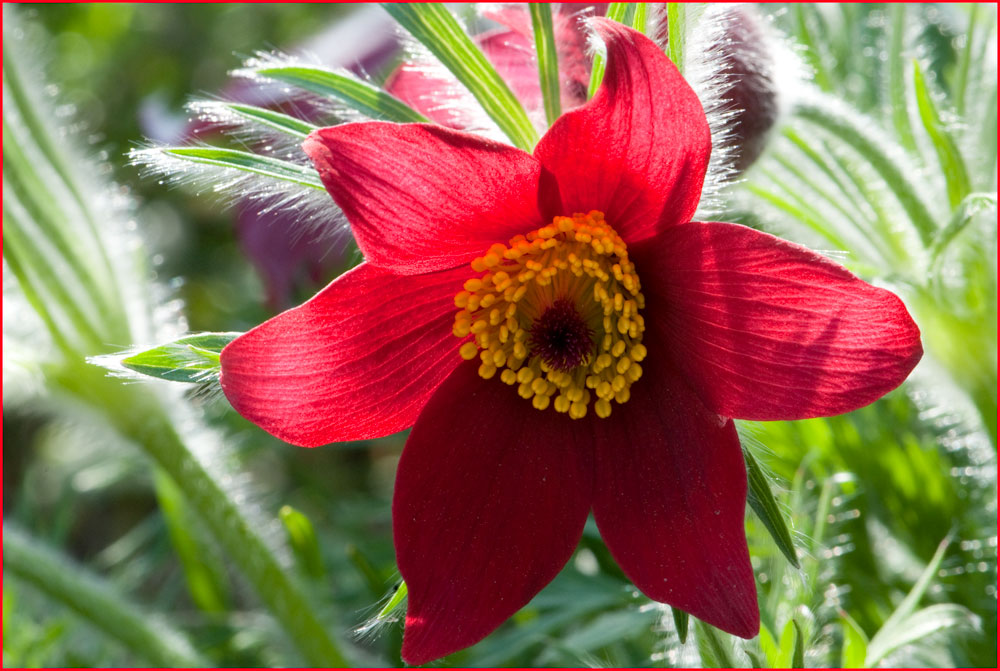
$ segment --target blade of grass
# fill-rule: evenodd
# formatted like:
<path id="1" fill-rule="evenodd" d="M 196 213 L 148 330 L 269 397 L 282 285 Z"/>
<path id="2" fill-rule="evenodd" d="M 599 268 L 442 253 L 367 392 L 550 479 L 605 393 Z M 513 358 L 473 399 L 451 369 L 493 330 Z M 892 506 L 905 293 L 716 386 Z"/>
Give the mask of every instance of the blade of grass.
<path id="1" fill-rule="evenodd" d="M 748 483 L 748 491 L 747 502 L 762 522 L 787 560 L 796 568 L 800 568 L 798 558 L 787 526 L 771 490 L 767 479 L 756 460 L 748 449 L 744 446 L 743 453 L 746 464 Z"/>
<path id="2" fill-rule="evenodd" d="M 238 71 L 236 73 L 244 76 L 261 77 L 297 87 L 322 97 L 336 99 L 368 117 L 402 123 L 420 123 L 429 121 L 426 117 L 382 89 L 352 75 L 318 67 L 304 66 L 281 66 L 267 65 Z"/>
<path id="3" fill-rule="evenodd" d="M 65 605 L 106 635 L 120 643 L 139 659 L 158 667 L 171 668 L 205 667 L 207 662 L 199 657 L 182 634 L 164 622 L 155 620 L 120 594 L 114 586 L 37 541 L 13 523 L 5 520 L 3 527 L 3 564 L 5 572 L 31 584 L 55 601 Z"/>
<path id="4" fill-rule="evenodd" d="M 671 612 L 680 643 L 685 645 L 687 638 L 689 629 L 690 617 L 687 612 L 671 607 Z"/>
<path id="5" fill-rule="evenodd" d="M 917 147 L 910 123 L 905 86 L 904 71 L 904 42 L 906 26 L 906 15 L 907 7 L 906 3 L 893 3 L 890 7 L 891 18 L 890 41 L 887 53 L 888 63 L 889 93 L 892 121 L 902 146 L 909 151 L 916 151 Z"/>
<path id="6" fill-rule="evenodd" d="M 951 208 L 957 207 L 961 201 L 971 190 L 969 179 L 964 160 L 954 140 L 944 124 L 928 89 L 924 75 L 918 62 L 913 60 L 913 85 L 919 113 L 924 128 L 935 150 L 946 184 L 949 204 Z"/>
<path id="7" fill-rule="evenodd" d="M 276 111 L 241 103 L 222 101 L 200 101 L 192 104 L 188 107 L 203 117 L 225 116 L 231 116 L 263 126 L 298 139 L 305 139 L 317 126 L 297 118 Z"/>
<path id="8" fill-rule="evenodd" d="M 955 103 L 956 109 L 959 116 L 963 116 L 965 111 L 969 72 L 979 12 L 979 3 L 969 3 L 969 26 L 965 35 L 965 42 L 959 55 L 959 60 L 956 70 L 956 80 L 953 92 L 952 99 Z"/>
<path id="9" fill-rule="evenodd" d="M 599 53 L 595 53 L 593 58 L 591 76 L 588 88 L 588 99 L 594 96 L 603 79 L 606 65 L 606 55 Z M 620 22 L 624 20 L 628 7 L 628 3 L 623 3 L 617 2 L 609 5 L 606 15 L 607 18 Z"/>
<path id="10" fill-rule="evenodd" d="M 538 136 L 522 105 L 482 52 L 472 41 L 443 3 L 382 3 L 384 9 L 454 74 L 461 84 L 469 90 L 490 117 L 517 147 L 530 152 L 537 141 Z"/>
<path id="11" fill-rule="evenodd" d="M 667 55 L 681 73 L 683 74 L 685 65 L 684 60 L 686 20 L 686 3 L 666 3 L 668 35 Z"/>
<path id="12" fill-rule="evenodd" d="M 822 96 L 817 100 L 802 103 L 796 111 L 798 116 L 826 130 L 847 144 L 864 157 L 879 174 L 897 198 L 920 237 L 925 247 L 929 246 L 936 233 L 937 226 L 936 221 L 919 195 L 919 188 L 907 178 L 909 166 L 901 166 L 892 158 L 883 140 L 876 136 L 874 127 L 866 124 L 864 120 L 846 110 L 835 100 L 827 96 Z"/>
<path id="13" fill-rule="evenodd" d="M 550 3 L 529 3 L 528 7 L 531 15 L 538 65 L 540 83 L 547 122 L 550 127 L 561 113 L 560 88 L 560 80 L 557 54 Z"/>
<path id="14" fill-rule="evenodd" d="M 314 169 L 278 159 L 237 150 L 213 147 L 165 147 L 146 151 L 152 151 L 193 163 L 231 169 L 260 175 L 319 190 L 324 190 L 321 180 Z"/>
<path id="15" fill-rule="evenodd" d="M 930 264 L 932 268 L 940 259 L 943 252 L 954 239 L 959 235 L 978 213 L 990 209 L 997 210 L 997 194 L 979 193 L 971 193 L 965 197 L 956 209 L 947 226 L 938 233 L 930 249 Z"/>
<path id="16" fill-rule="evenodd" d="M 732 657 L 732 650 L 724 634 L 710 625 L 696 620 L 695 630 L 698 650 L 704 667 L 711 668 L 734 668 L 734 661 Z"/>

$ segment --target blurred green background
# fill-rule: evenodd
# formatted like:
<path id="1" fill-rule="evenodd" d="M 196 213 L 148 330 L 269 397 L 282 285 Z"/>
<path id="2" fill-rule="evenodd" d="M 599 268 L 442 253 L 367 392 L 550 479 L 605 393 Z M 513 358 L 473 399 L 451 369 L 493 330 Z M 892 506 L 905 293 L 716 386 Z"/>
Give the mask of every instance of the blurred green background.
<path id="1" fill-rule="evenodd" d="M 855 255 L 856 271 L 898 288 L 917 316 L 930 355 L 920 377 L 868 408 L 841 417 L 792 423 L 742 424 L 744 437 L 768 471 L 800 556 L 801 570 L 792 569 L 756 517 L 747 516 L 766 632 L 749 644 L 699 626 L 682 646 L 670 612 L 637 595 L 611 560 L 591 523 L 571 565 L 531 605 L 479 645 L 446 659 L 446 665 L 789 666 L 836 666 L 851 662 L 903 666 L 996 666 L 996 233 L 995 208 L 971 215 L 936 266 Z M 41 567 L 42 577 L 4 562 L 4 666 L 130 666 L 191 660 L 219 666 L 315 664 L 275 607 L 203 512 L 167 459 L 142 446 L 137 383 L 121 384 L 81 361 L 67 365 L 67 350 L 24 365 L 8 390 L 8 357 L 4 364 L 4 525 L 16 560 Z M 122 186 L 133 203 L 120 211 L 125 230 L 133 220 L 142 238 L 140 276 L 165 294 L 147 298 L 158 309 L 181 310 L 190 331 L 243 331 L 310 295 L 354 259 L 340 240 L 326 278 L 298 276 L 282 306 L 269 301 L 266 285 L 241 250 L 232 214 L 222 199 L 142 178 L 124 155 L 156 131 L 179 141 L 185 127 L 184 103 L 194 96 L 214 98 L 230 86 L 228 72 L 259 49 L 292 49 L 349 14 L 379 9 L 346 5 L 80 5 L 20 5 L 18 26 L 48 80 L 28 82 L 53 109 L 53 123 L 80 139 L 81 168 Z M 395 467 L 405 436 L 310 450 L 285 445 L 248 424 L 210 392 L 156 400 L 174 421 L 196 424 L 184 441 L 205 441 L 201 458 L 258 535 L 352 661 L 367 665 L 399 664 L 400 624 L 387 623 L 375 634 L 355 635 L 396 583 L 389 511 Z M 899 99 L 914 107 L 908 124 L 922 118 L 912 84 L 897 99 L 891 90 L 894 40 L 922 65 L 977 192 L 995 193 L 996 122 L 995 15 L 989 7 L 911 6 L 900 20 L 892 7 L 847 5 L 767 7 L 771 22 L 802 47 L 801 56 L 819 74 L 814 81 L 908 154 L 888 153 L 916 183 L 943 184 L 933 144 L 922 138 L 909 149 L 892 110 Z M 773 133 L 767 153 L 728 199 L 726 216 L 826 249 L 830 242 L 794 222 L 810 217 L 833 232 L 846 215 L 812 194 L 849 179 L 875 234 L 888 236 L 906 216 L 870 167 L 871 155 L 806 114 L 790 113 Z M 193 650 L 194 657 L 142 656 L 159 645 L 125 640 L 67 594 L 87 601 L 88 589 L 155 616 L 186 642 L 167 650 Z M 5 350 L 22 314 L 8 308 L 10 286 L 5 255 Z M 44 583 L 54 575 L 75 576 L 68 562 L 85 567 L 97 582 Z M 801 139 L 821 157 L 817 166 L 795 169 Z M 95 397 L 119 406 L 120 416 L 82 409 Z M 133 343 L 104 340 L 101 349 L 76 348 L 85 355 L 106 353 Z M 378 82 L 392 58 L 372 73 Z M 168 409 L 185 405 L 182 421 Z"/>

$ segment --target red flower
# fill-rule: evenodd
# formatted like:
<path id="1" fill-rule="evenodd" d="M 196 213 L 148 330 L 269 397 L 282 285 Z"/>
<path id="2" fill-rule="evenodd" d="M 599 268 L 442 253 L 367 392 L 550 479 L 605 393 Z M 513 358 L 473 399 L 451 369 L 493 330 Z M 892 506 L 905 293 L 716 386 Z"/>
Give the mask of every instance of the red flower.
<path id="1" fill-rule="evenodd" d="M 753 637 L 759 626 L 755 587 L 743 526 L 747 479 L 733 419 L 788 420 L 843 413 L 867 404 L 899 385 L 922 355 L 918 330 L 899 299 L 807 249 L 746 227 L 724 223 L 692 223 L 711 146 L 701 104 L 668 59 L 649 39 L 619 24 L 600 19 L 592 23 L 608 47 L 608 65 L 602 88 L 590 102 L 560 117 L 532 153 L 435 125 L 362 123 L 318 130 L 304 144 L 332 196 L 348 217 L 366 261 L 308 301 L 239 337 L 222 352 L 222 386 L 238 412 L 283 440 L 305 446 L 378 437 L 413 426 L 399 465 L 392 513 L 398 566 L 410 589 L 403 657 L 416 665 L 479 641 L 529 601 L 570 559 L 591 509 L 610 551 L 639 590 L 737 636 Z"/>

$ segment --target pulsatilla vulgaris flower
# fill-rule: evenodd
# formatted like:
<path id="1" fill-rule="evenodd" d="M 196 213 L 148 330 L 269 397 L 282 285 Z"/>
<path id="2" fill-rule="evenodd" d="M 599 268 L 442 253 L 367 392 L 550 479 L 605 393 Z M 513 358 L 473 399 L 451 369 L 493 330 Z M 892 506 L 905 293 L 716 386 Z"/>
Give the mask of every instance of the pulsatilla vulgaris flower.
<path id="1" fill-rule="evenodd" d="M 838 414 L 867 404 L 899 385 L 922 355 L 918 330 L 896 295 L 865 283 L 839 265 L 799 246 L 736 224 L 692 222 L 711 149 L 709 131 L 699 101 L 664 54 L 648 38 L 617 23 L 597 18 L 592 24 L 608 46 L 607 70 L 600 90 L 590 102 L 560 117 L 531 153 L 436 125 L 352 124 L 317 131 L 304 143 L 330 193 L 346 214 L 366 260 L 303 305 L 280 315 L 235 340 L 222 353 L 222 387 L 238 412 L 285 441 L 307 446 L 382 436 L 413 426 L 398 468 L 392 518 L 399 568 L 410 589 L 403 657 L 420 664 L 480 640 L 530 600 L 571 558 L 590 510 L 615 560 L 641 591 L 737 636 L 755 636 L 760 622 L 743 523 L 747 483 L 740 445 L 732 419 L 783 420 Z"/>

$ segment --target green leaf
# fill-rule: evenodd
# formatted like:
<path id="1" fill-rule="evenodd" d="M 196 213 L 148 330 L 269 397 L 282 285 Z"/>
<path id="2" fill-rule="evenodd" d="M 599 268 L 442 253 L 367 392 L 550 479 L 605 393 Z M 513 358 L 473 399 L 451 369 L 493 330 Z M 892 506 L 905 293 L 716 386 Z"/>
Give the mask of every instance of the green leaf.
<path id="1" fill-rule="evenodd" d="M 956 209 L 948 225 L 937 234 L 930 248 L 930 263 L 932 267 L 941 257 L 942 253 L 948 246 L 980 212 L 991 209 L 995 211 L 997 207 L 997 194 L 973 193 L 966 196 Z"/>
<path id="2" fill-rule="evenodd" d="M 769 668 L 778 668 L 781 663 L 781 652 L 780 647 L 774 636 L 768 628 L 762 622 L 758 638 L 759 643 Z"/>
<path id="3" fill-rule="evenodd" d="M 888 63 L 888 79 L 891 111 L 893 124 L 903 147 L 910 151 L 917 149 L 910 123 L 908 101 L 906 95 L 904 73 L 904 39 L 906 28 L 906 3 L 894 3 L 890 6 L 891 18 L 890 43 L 887 51 Z"/>
<path id="4" fill-rule="evenodd" d="M 702 621 L 696 620 L 695 629 L 697 646 L 702 662 L 702 666 L 708 668 L 733 668 L 732 649 L 727 635 Z"/>
<path id="5" fill-rule="evenodd" d="M 537 141 L 537 134 L 522 105 L 482 52 L 472 41 L 446 7 L 441 3 L 383 3 L 382 7 L 454 74 L 461 84 L 469 90 L 490 117 L 517 147 L 530 152 Z"/>
<path id="6" fill-rule="evenodd" d="M 870 641 L 866 661 L 866 666 L 874 666 L 886 655 L 901 645 L 912 640 L 909 636 L 912 625 L 908 621 L 931 584 L 939 569 L 951 540 L 950 534 L 941 541 L 934 555 L 908 594 L 904 598 Z"/>
<path id="7" fill-rule="evenodd" d="M 260 175 L 320 190 L 325 190 L 318 174 L 313 168 L 274 158 L 237 150 L 214 147 L 165 147 L 152 150 L 169 156 L 193 163 L 231 169 Z"/>
<path id="8" fill-rule="evenodd" d="M 794 648 L 793 647 L 791 666 L 794 668 L 804 668 L 805 665 L 804 660 L 805 644 L 802 630 L 797 621 L 793 617 L 792 621 L 795 633 Z"/>
<path id="9" fill-rule="evenodd" d="M 755 513 L 760 519 L 783 554 L 795 568 L 801 568 L 796 553 L 788 528 L 775 500 L 766 477 L 750 451 L 744 446 L 743 452 L 746 465 L 748 481 L 748 489 L 747 502 Z"/>
<path id="10" fill-rule="evenodd" d="M 865 666 L 865 660 L 867 655 L 868 639 L 861 627 L 845 612 L 841 612 L 841 627 L 843 638 L 840 667 L 845 668 L 860 668 Z"/>
<path id="11" fill-rule="evenodd" d="M 795 112 L 798 116 L 826 130 L 853 148 L 876 170 L 899 201 L 924 244 L 928 246 L 936 233 L 937 224 L 920 195 L 921 189 L 907 177 L 912 171 L 911 165 L 900 165 L 890 154 L 890 149 L 865 118 L 853 113 L 835 98 L 823 95 L 812 101 L 802 103 Z"/>
<path id="12" fill-rule="evenodd" d="M 557 54 L 550 3 L 529 3 L 528 7 L 531 15 L 539 72 L 540 83 L 546 115 L 547 123 L 551 126 L 561 113 L 560 88 L 560 80 Z"/>
<path id="13" fill-rule="evenodd" d="M 952 208 L 956 207 L 971 189 L 968 175 L 964 160 L 953 138 L 943 123 L 929 91 L 919 62 L 913 61 L 913 75 L 914 89 L 920 118 L 935 150 L 946 183 L 949 203 Z"/>
<path id="14" fill-rule="evenodd" d="M 296 556 L 308 575 L 316 579 L 322 579 L 326 573 L 317 537 L 312 523 L 305 514 L 288 505 L 283 505 L 279 511 L 279 517 L 286 530 L 290 544 Z"/>
<path id="15" fill-rule="evenodd" d="M 633 6 L 633 10 L 631 24 L 632 28 L 646 35 L 646 33 L 649 3 L 643 2 L 631 3 Z"/>
<path id="16" fill-rule="evenodd" d="M 962 628 L 970 630 L 978 630 L 981 626 L 981 619 L 967 608 L 958 604 L 948 603 L 933 605 L 922 609 L 900 620 L 888 631 L 884 626 L 872 639 L 865 662 L 865 666 L 874 666 L 892 652 L 904 646 L 918 642 L 934 633 L 955 628 Z"/>
<path id="17" fill-rule="evenodd" d="M 336 99 L 368 117 L 402 123 L 420 123 L 429 121 L 426 117 L 390 94 L 376 86 L 347 73 L 342 73 L 319 67 L 266 65 L 258 67 L 252 67 L 239 72 L 270 79 L 294 86 L 323 97 Z"/>
<path id="18" fill-rule="evenodd" d="M 400 581 L 388 601 L 379 612 L 376 616 L 376 619 L 383 620 L 391 616 L 397 608 L 399 608 L 406 598 L 408 593 L 408 589 L 405 581 Z"/>
<path id="19" fill-rule="evenodd" d="M 685 65 L 684 61 L 686 21 L 687 8 L 686 3 L 676 3 L 666 3 L 668 36 L 667 55 L 681 73 L 683 75 Z"/>
<path id="20" fill-rule="evenodd" d="M 606 65 L 606 56 L 599 52 L 594 54 L 592 65 L 591 77 L 588 88 L 588 99 L 594 96 L 602 81 Z M 606 15 L 607 18 L 620 22 L 624 20 L 628 7 L 629 3 L 616 2 L 609 5 Z"/>
<path id="21" fill-rule="evenodd" d="M 297 118 L 272 110 L 246 104 L 231 102 L 213 102 L 196 105 L 196 111 L 207 111 L 211 113 L 211 108 L 216 108 L 227 111 L 233 115 L 242 119 L 247 120 L 300 139 L 306 138 L 317 126 Z"/>
<path id="22" fill-rule="evenodd" d="M 228 611 L 228 594 L 225 570 L 213 548 L 209 548 L 199 535 L 197 525 L 201 522 L 196 519 L 173 480 L 160 469 L 154 469 L 154 482 L 157 499 L 174 549 L 181 564 L 192 600 L 204 612 L 220 613 Z"/>
<path id="23" fill-rule="evenodd" d="M 199 657 L 182 634 L 163 621 L 158 621 L 121 595 L 116 587 L 34 539 L 10 521 L 5 520 L 3 526 L 3 564 L 5 577 L 12 576 L 31 584 L 52 599 L 70 608 L 104 634 L 117 641 L 138 658 L 158 667 L 204 667 L 208 663 Z"/>
<path id="24" fill-rule="evenodd" d="M 681 644 L 686 643 L 689 629 L 690 616 L 686 611 L 671 607 L 671 611 L 676 630 Z"/>
<path id="25" fill-rule="evenodd" d="M 122 360 L 121 364 L 132 371 L 160 379 L 178 382 L 195 383 L 203 382 L 217 374 L 220 368 L 220 353 L 225 346 L 241 334 L 236 332 L 226 333 L 205 333 L 185 336 L 179 339 L 127 357 Z"/>

